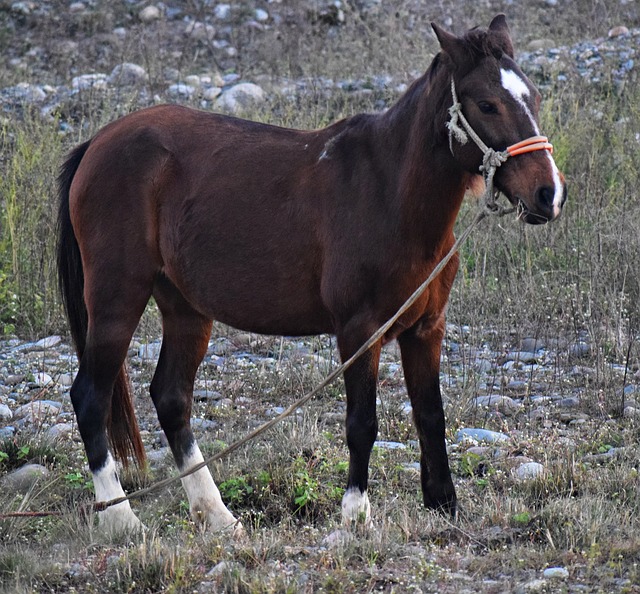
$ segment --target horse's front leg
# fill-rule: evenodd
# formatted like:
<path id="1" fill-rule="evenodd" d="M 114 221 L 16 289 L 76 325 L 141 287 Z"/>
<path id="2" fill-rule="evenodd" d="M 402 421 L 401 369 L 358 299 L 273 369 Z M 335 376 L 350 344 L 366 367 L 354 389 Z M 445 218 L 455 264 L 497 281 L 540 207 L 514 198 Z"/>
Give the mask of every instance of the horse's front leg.
<path id="1" fill-rule="evenodd" d="M 368 470 L 371 451 L 376 438 L 378 429 L 376 413 L 376 389 L 381 346 L 379 342 L 361 356 L 344 374 L 347 398 L 346 437 L 350 455 L 347 488 L 342 500 L 342 519 L 345 526 L 362 525 L 367 528 L 371 523 L 370 505 L 367 493 L 368 479 Z M 338 336 L 338 344 L 342 360 L 346 361 L 367 340 L 368 336 L 360 336 L 361 340 L 356 340 L 353 334 L 347 337 L 343 334 Z"/>
<path id="2" fill-rule="evenodd" d="M 444 511 L 455 517 L 456 511 L 456 495 L 450 472 L 445 440 L 445 421 L 440 388 L 439 375 L 441 344 L 444 333 L 444 315 L 434 323 L 418 324 L 404 332 L 399 338 L 402 360 L 406 383 L 413 410 L 413 416 L 419 439 L 421 450 L 421 480 L 424 504 L 428 508 Z"/>

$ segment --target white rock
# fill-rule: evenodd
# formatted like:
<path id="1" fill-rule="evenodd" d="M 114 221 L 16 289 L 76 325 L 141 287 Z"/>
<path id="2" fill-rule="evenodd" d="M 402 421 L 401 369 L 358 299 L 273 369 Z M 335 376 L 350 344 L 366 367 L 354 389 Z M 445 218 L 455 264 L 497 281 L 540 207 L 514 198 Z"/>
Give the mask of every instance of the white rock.
<path id="1" fill-rule="evenodd" d="M 350 531 L 343 529 L 337 529 L 325 537 L 322 541 L 322 545 L 330 549 L 341 548 L 354 541 L 355 535 Z"/>
<path id="2" fill-rule="evenodd" d="M 149 5 L 142 9 L 138 14 L 140 21 L 144 23 L 150 23 L 157 20 L 161 18 L 162 14 L 160 8 L 154 5 Z"/>
<path id="3" fill-rule="evenodd" d="M 511 398 L 507 396 L 497 395 L 487 395 L 485 396 L 477 396 L 472 402 L 472 406 L 483 408 L 489 408 L 497 410 L 505 414 L 515 414 L 521 406 Z"/>
<path id="4" fill-rule="evenodd" d="M 231 4 L 222 3 L 216 5 L 214 9 L 214 17 L 220 20 L 225 20 L 229 18 L 231 13 Z"/>
<path id="5" fill-rule="evenodd" d="M 108 90 L 107 79 L 107 75 L 103 73 L 97 73 L 95 74 L 86 74 L 75 77 L 72 80 L 72 88 L 79 91 L 94 90 Z"/>
<path id="6" fill-rule="evenodd" d="M 21 82 L 14 86 L 6 89 L 9 95 L 16 99 L 23 100 L 32 103 L 37 103 L 45 100 L 47 96 L 46 92 L 42 87 L 25 82 Z"/>
<path id="7" fill-rule="evenodd" d="M 215 29 L 213 25 L 196 21 L 188 24 L 185 30 L 185 32 L 188 36 L 198 40 L 206 40 L 211 41 L 215 34 Z"/>
<path id="8" fill-rule="evenodd" d="M 148 74 L 144 68 L 134 63 L 122 63 L 115 66 L 108 78 L 108 82 L 112 85 L 131 86 L 146 82 L 148 78 Z"/>
<path id="9" fill-rule="evenodd" d="M 640 417 L 640 409 L 637 408 L 633 406 L 625 406 L 624 410 L 623 411 L 623 417 L 628 418 L 636 418 Z"/>
<path id="10" fill-rule="evenodd" d="M 4 490 L 9 491 L 17 491 L 22 493 L 26 493 L 41 479 L 47 476 L 49 472 L 47 468 L 38 464 L 27 464 L 4 476 L 0 482 Z"/>
<path id="11" fill-rule="evenodd" d="M 32 2 L 14 2 L 11 6 L 11 12 L 24 15 L 29 15 L 34 9 L 36 5 Z"/>
<path id="12" fill-rule="evenodd" d="M 170 97 L 175 98 L 180 98 L 187 99 L 191 98 L 195 95 L 197 91 L 194 87 L 187 85 L 183 83 L 177 83 L 172 85 L 167 89 L 167 93 Z"/>
<path id="13" fill-rule="evenodd" d="M 62 342 L 62 337 L 55 335 L 41 339 L 34 344 L 34 348 L 41 349 L 45 349 L 52 348 L 58 345 Z"/>
<path id="14" fill-rule="evenodd" d="M 49 440 L 53 441 L 66 438 L 72 435 L 73 431 L 73 425 L 66 423 L 57 423 L 49 428 L 46 432 L 46 436 Z"/>
<path id="15" fill-rule="evenodd" d="M 161 347 L 162 346 L 160 342 L 154 342 L 156 343 L 141 344 L 138 350 L 138 356 L 145 360 L 154 360 L 158 358 L 160 353 Z"/>
<path id="16" fill-rule="evenodd" d="M 543 573 L 544 578 L 551 579 L 565 579 L 569 577 L 569 572 L 566 568 L 562 567 L 550 567 L 545 569 Z"/>
<path id="17" fill-rule="evenodd" d="M 29 422 L 41 422 L 47 418 L 56 417 L 59 413 L 62 407 L 62 404 L 50 401 L 33 401 L 17 408 L 14 412 L 14 417 L 17 419 L 23 418 Z"/>
<path id="18" fill-rule="evenodd" d="M 269 20 L 269 14 L 264 10 L 259 8 L 255 10 L 255 19 L 259 22 L 265 22 Z"/>
<path id="19" fill-rule="evenodd" d="M 37 386 L 44 387 L 55 382 L 50 375 L 45 372 L 40 372 L 34 375 L 34 382 Z"/>
<path id="20" fill-rule="evenodd" d="M 223 92 L 216 102 L 216 108 L 219 109 L 236 113 L 253 105 L 264 102 L 266 96 L 264 90 L 260 87 L 252 83 L 240 83 Z"/>
<path id="21" fill-rule="evenodd" d="M 477 428 L 462 428 L 456 434 L 455 439 L 457 443 L 468 441 L 482 443 L 480 442 L 489 443 L 501 443 L 509 441 L 509 436 L 503 433 Z"/>
<path id="22" fill-rule="evenodd" d="M 5 404 L 0 404 L 0 420 L 5 421 L 10 420 L 13 416 L 13 414 L 10 408 Z"/>
<path id="23" fill-rule="evenodd" d="M 205 88 L 202 92 L 202 97 L 206 100 L 212 101 L 219 97 L 222 92 L 222 88 L 215 86 Z"/>
<path id="24" fill-rule="evenodd" d="M 543 465 L 536 462 L 528 462 L 519 466 L 515 471 L 515 475 L 518 479 L 523 480 L 528 480 L 538 478 L 544 475 L 545 469 Z"/>
<path id="25" fill-rule="evenodd" d="M 189 75 L 185 77 L 184 82 L 185 84 L 195 88 L 196 89 L 200 88 L 201 84 L 201 78 L 197 75 Z"/>
<path id="26" fill-rule="evenodd" d="M 74 2 L 69 5 L 68 9 L 70 13 L 78 13 L 82 12 L 86 10 L 86 6 L 84 3 L 80 2 Z"/>

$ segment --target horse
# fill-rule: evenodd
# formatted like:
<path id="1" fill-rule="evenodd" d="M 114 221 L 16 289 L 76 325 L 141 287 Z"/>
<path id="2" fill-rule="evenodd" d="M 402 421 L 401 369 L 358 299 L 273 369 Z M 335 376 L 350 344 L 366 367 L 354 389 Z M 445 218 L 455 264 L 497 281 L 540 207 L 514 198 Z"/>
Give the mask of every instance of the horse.
<path id="1" fill-rule="evenodd" d="M 454 224 L 467 188 L 477 186 L 483 151 L 450 133 L 450 107 L 455 103 L 482 141 L 495 151 L 538 135 L 539 92 L 518 67 L 506 18 L 498 14 L 486 28 L 474 28 L 459 37 L 432 23 L 440 48 L 428 68 L 387 111 L 355 115 L 313 131 L 290 129 L 175 105 L 150 106 L 113 121 L 70 152 L 58 175 L 59 210 L 57 259 L 60 289 L 80 367 L 71 389 L 71 399 L 93 479 L 97 503 L 124 496 L 115 460 L 145 462 L 145 453 L 135 418 L 125 361 L 130 342 L 149 299 L 154 298 L 162 318 L 162 347 L 149 390 L 157 415 L 181 474 L 204 460 L 189 423 L 195 373 L 207 351 L 213 320 L 250 332 L 292 336 L 335 334 L 340 356 L 345 361 L 387 320 L 424 280 L 454 244 Z M 350 464 L 341 511 L 345 526 L 371 525 L 371 510 L 367 491 L 370 454 L 377 434 L 376 391 L 379 361 L 382 345 L 397 340 L 420 447 L 421 484 L 424 506 L 456 516 L 457 501 L 445 446 L 445 419 L 439 383 L 440 351 L 445 328 L 445 310 L 458 265 L 457 255 L 387 333 L 344 373 L 347 407 L 345 428 Z M 558 218 L 566 198 L 566 184 L 549 150 L 534 150 L 508 160 L 495 174 L 495 185 L 519 211 L 519 218 L 529 224 L 545 223 Z M 243 530 L 225 505 L 208 467 L 182 478 L 192 517 L 213 532 Z M 98 513 L 101 529 L 137 531 L 142 525 L 126 500 Z"/>

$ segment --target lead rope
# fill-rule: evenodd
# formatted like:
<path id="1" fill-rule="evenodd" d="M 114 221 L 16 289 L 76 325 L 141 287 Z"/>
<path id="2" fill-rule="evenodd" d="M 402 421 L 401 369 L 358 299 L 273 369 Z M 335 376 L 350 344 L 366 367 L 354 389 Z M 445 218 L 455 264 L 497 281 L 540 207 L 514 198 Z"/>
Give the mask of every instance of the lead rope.
<path id="1" fill-rule="evenodd" d="M 501 216 L 514 212 L 516 208 L 505 208 L 496 203 L 498 192 L 493 189 L 493 178 L 497 169 L 511 156 L 532 150 L 552 150 L 545 137 L 533 137 L 510 147 L 503 151 L 496 151 L 487 146 L 477 135 L 463 115 L 452 78 L 451 87 L 453 104 L 449 109 L 450 119 L 446 125 L 449 131 L 449 146 L 453 153 L 453 137 L 463 145 L 471 138 L 483 152 L 483 162 L 479 169 L 484 178 L 486 187 L 482 199 L 483 203 L 475 218 L 460 235 L 448 252 L 433 270 L 426 280 L 416 289 L 395 314 L 376 331 L 354 354 L 325 378 L 319 385 L 289 406 L 281 413 L 224 449 L 178 475 L 161 480 L 148 487 L 105 502 L 96 502 L 87 507 L 95 511 L 103 511 L 109 507 L 138 498 L 174 483 L 229 455 L 292 414 L 310 400 L 331 383 L 386 334 L 397 320 L 413 305 L 459 249 L 479 222 L 490 215 Z M 14 517 L 28 517 L 61 516 L 62 512 L 17 512 L 0 514 L 0 519 Z M 462 123 L 464 130 L 458 125 Z"/>

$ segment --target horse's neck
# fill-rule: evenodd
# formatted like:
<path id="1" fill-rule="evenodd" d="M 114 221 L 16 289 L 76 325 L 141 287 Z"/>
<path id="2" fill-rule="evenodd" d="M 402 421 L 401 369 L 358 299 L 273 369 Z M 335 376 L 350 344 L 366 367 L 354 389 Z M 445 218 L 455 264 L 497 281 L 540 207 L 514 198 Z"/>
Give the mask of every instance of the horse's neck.
<path id="1" fill-rule="evenodd" d="M 407 92 L 380 120 L 379 124 L 386 138 L 391 160 L 398 165 L 395 200 L 397 200 L 404 234 L 422 239 L 424 249 L 430 252 L 451 237 L 452 231 L 470 176 L 460 168 L 450 153 L 446 131 L 446 111 L 451 99 L 444 76 L 431 76 L 427 73 L 413 85 Z"/>

